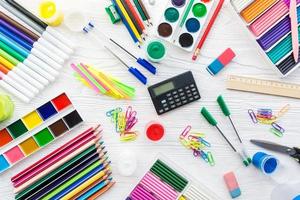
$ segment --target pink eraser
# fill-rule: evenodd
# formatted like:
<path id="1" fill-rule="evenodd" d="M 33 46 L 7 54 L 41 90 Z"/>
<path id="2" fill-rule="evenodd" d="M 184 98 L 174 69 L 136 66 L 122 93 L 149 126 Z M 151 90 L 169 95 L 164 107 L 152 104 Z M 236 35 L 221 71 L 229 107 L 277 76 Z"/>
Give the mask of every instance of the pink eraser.
<path id="1" fill-rule="evenodd" d="M 218 59 L 224 66 L 230 63 L 235 56 L 236 56 L 235 54 L 231 48 L 227 48 L 218 58 Z"/>
<path id="2" fill-rule="evenodd" d="M 229 172 L 224 175 L 224 179 L 230 194 L 232 198 L 235 198 L 241 195 L 241 191 L 240 189 L 234 173 L 233 172 Z"/>

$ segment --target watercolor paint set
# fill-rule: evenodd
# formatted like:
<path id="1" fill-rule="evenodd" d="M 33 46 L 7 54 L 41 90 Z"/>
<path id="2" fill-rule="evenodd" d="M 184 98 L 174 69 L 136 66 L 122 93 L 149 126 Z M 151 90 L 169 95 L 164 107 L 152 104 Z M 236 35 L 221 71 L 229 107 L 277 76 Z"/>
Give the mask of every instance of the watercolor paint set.
<path id="1" fill-rule="evenodd" d="M 192 51 L 197 43 L 198 39 L 203 33 L 208 22 L 209 21 L 216 6 L 216 0 L 205 0 L 201 1 L 189 0 L 190 1 L 182 0 L 169 0 L 164 11 L 164 13 L 160 20 L 158 24 L 157 31 L 158 36 L 163 39 L 174 44 L 187 51 Z"/>
<path id="2" fill-rule="evenodd" d="M 28 114 L 0 131 L 0 173 L 7 170 L 20 161 L 36 152 L 47 145 L 74 128 L 78 125 L 83 122 L 83 121 L 79 113 L 74 108 L 70 100 L 67 95 L 63 93 Z"/>
<path id="3" fill-rule="evenodd" d="M 131 192 L 125 200 L 138 200 L 142 199 L 157 200 L 215 200 L 220 199 L 211 191 L 203 185 L 200 185 L 183 172 L 183 170 L 179 168 L 173 163 L 162 156 L 160 156 L 154 163 L 149 170 Z"/>
<path id="4" fill-rule="evenodd" d="M 251 38 L 254 38 L 260 52 L 266 59 L 269 64 L 275 67 L 276 71 L 283 77 L 289 74 L 299 67 L 299 62 L 295 62 L 293 55 L 291 24 L 289 9 L 290 0 L 231 0 L 231 3 L 237 13 L 238 13 L 244 24 L 248 29 L 251 34 Z M 300 11 L 299 0 L 297 0 L 297 11 L 298 25 L 300 21 Z"/>

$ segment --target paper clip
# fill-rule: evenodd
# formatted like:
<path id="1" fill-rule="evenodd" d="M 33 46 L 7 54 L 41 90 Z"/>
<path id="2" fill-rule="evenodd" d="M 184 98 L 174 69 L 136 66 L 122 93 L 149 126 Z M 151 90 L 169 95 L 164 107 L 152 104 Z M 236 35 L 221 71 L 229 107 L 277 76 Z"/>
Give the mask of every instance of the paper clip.
<path id="1" fill-rule="evenodd" d="M 258 124 L 258 121 L 254 112 L 251 108 L 250 110 L 249 108 L 248 113 L 251 118 L 252 122 L 256 124 L 257 122 Z"/>
<path id="2" fill-rule="evenodd" d="M 209 162 L 207 154 L 202 150 L 200 150 L 200 155 L 202 159 L 208 163 Z"/>
<path id="3" fill-rule="evenodd" d="M 138 121 L 138 119 L 134 117 L 134 119 L 130 120 L 132 121 L 127 122 L 125 130 L 127 131 L 131 129 L 132 127 L 133 129 L 133 127 Z"/>
<path id="4" fill-rule="evenodd" d="M 129 121 L 133 118 L 135 118 L 137 114 L 137 113 L 135 110 L 134 112 L 131 106 L 128 106 L 127 111 L 126 109 L 126 113 L 125 117 L 126 115 L 126 120 Z"/>
<path id="5" fill-rule="evenodd" d="M 214 166 L 215 164 L 215 162 L 212 154 L 209 150 L 209 152 L 207 152 L 208 162 L 210 165 L 210 166 Z"/>
<path id="6" fill-rule="evenodd" d="M 118 107 L 118 108 L 110 110 L 111 111 L 106 112 L 106 116 L 108 117 L 112 117 L 114 113 L 118 112 L 122 112 L 122 108 Z"/>
<path id="7" fill-rule="evenodd" d="M 193 151 L 193 155 L 196 157 L 199 157 L 200 156 L 200 152 L 194 149 Z"/>
<path id="8" fill-rule="evenodd" d="M 283 133 L 272 127 L 271 129 L 270 127 L 270 132 L 279 137 L 282 137 L 283 135 Z"/>
<path id="9" fill-rule="evenodd" d="M 180 135 L 180 137 L 184 137 L 183 138 L 187 136 L 187 135 L 190 131 L 192 127 L 189 125 L 188 125 Z"/>
<path id="10" fill-rule="evenodd" d="M 137 137 L 137 133 L 135 132 L 127 132 L 123 134 L 122 133 L 120 140 L 123 141 L 132 141 L 136 139 Z"/>
<path id="11" fill-rule="evenodd" d="M 275 122 L 274 122 L 271 124 L 273 128 L 283 133 L 285 132 L 285 129 Z"/>
<path id="12" fill-rule="evenodd" d="M 287 104 L 278 112 L 277 116 L 278 118 L 282 117 L 285 113 L 287 113 L 291 106 L 289 105 L 291 104 Z"/>
<path id="13" fill-rule="evenodd" d="M 179 140 L 183 146 L 184 146 L 189 149 L 191 148 L 188 140 L 187 140 L 183 138 L 179 138 Z"/>
<path id="14" fill-rule="evenodd" d="M 211 147 L 211 144 L 202 138 L 199 138 L 199 140 L 201 143 L 207 147 Z"/>

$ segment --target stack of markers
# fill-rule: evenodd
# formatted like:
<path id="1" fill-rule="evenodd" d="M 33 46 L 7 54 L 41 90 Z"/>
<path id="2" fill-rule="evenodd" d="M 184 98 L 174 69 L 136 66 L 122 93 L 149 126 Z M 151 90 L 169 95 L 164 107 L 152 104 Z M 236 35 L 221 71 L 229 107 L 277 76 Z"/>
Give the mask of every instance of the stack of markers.
<path id="1" fill-rule="evenodd" d="M 123 141 L 132 141 L 136 139 L 138 135 L 137 131 L 133 131 L 132 129 L 134 126 L 138 121 L 137 117 L 136 119 L 137 112 L 133 110 L 131 106 L 129 106 L 126 111 L 127 112 L 122 112 L 122 108 L 118 108 L 114 109 L 111 110 L 106 113 L 107 117 L 110 117 L 112 122 L 115 124 L 115 128 L 116 132 L 120 134 L 120 140 Z"/>
<path id="2" fill-rule="evenodd" d="M 291 105 L 287 104 L 279 111 L 277 115 L 274 115 L 272 109 L 258 109 L 256 114 L 252 109 L 248 109 L 248 113 L 251 118 L 251 119 L 255 124 L 259 122 L 260 124 L 264 124 L 271 125 L 270 132 L 271 132 L 277 136 L 280 137 L 282 137 L 284 132 L 286 130 L 277 123 L 280 117 L 281 117 L 289 110 L 290 106 Z"/>
<path id="3" fill-rule="evenodd" d="M 43 22 L 27 10 L 13 0 L 1 0 L 0 5 L 8 11 L 4 12 L 0 11 L 0 86 L 24 102 L 28 102 L 50 83 L 50 82 L 55 80 L 55 77 L 60 74 L 58 71 L 73 52 L 72 46 L 71 42 L 67 41 L 63 36 Z M 25 23 L 19 23 L 16 19 L 16 17 L 22 20 Z"/>
<path id="4" fill-rule="evenodd" d="M 79 80 L 85 85 L 93 89 L 95 92 L 103 94 L 111 97 L 117 99 L 132 99 L 135 95 L 135 90 L 134 88 L 123 83 L 119 81 L 115 78 L 100 71 L 88 65 L 80 63 L 79 65 L 71 64 L 71 66 L 77 73 L 75 74 L 78 80 Z"/>
<path id="5" fill-rule="evenodd" d="M 146 26 L 152 25 L 152 23 L 149 14 L 146 9 L 145 5 L 143 4 L 142 0 L 134 0 L 135 8 L 134 7 L 130 0 L 112 0 L 114 6 L 115 6 L 116 10 L 120 16 L 122 21 L 125 25 L 133 40 L 139 46 L 145 38 L 145 35 L 147 35 L 145 25 L 144 27 L 144 22 L 148 25 Z"/>
<path id="6" fill-rule="evenodd" d="M 96 130 L 101 126 L 89 129 L 29 167 L 13 177 L 11 180 L 15 189 L 16 197 L 14 198 L 18 200 L 23 199 L 59 199 L 63 200 L 70 199 L 94 199 L 110 189 L 114 183 L 111 178 L 110 163 L 106 154 L 105 147 L 101 141 L 101 131 Z"/>
<path id="7" fill-rule="evenodd" d="M 187 148 L 192 150 L 195 157 L 200 157 L 206 162 L 213 166 L 215 165 L 214 159 L 212 154 L 210 151 L 206 152 L 205 153 L 204 148 L 209 147 L 211 147 L 211 144 L 204 139 L 204 135 L 205 136 L 203 133 L 199 133 L 191 132 L 191 126 L 187 126 L 184 131 L 183 131 L 179 137 L 181 144 Z"/>

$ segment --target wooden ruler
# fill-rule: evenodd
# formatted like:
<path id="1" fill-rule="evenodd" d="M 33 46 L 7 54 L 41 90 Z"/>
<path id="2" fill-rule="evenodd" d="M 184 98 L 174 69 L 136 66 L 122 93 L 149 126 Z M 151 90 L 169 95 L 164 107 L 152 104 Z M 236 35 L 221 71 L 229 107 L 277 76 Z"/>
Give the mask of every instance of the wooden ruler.
<path id="1" fill-rule="evenodd" d="M 300 98 L 300 85 L 298 84 L 287 83 L 276 81 L 259 79 L 248 77 L 229 75 L 226 83 L 227 85 L 227 89 L 243 91 L 258 93 L 273 95 L 288 97 L 296 98 Z"/>

